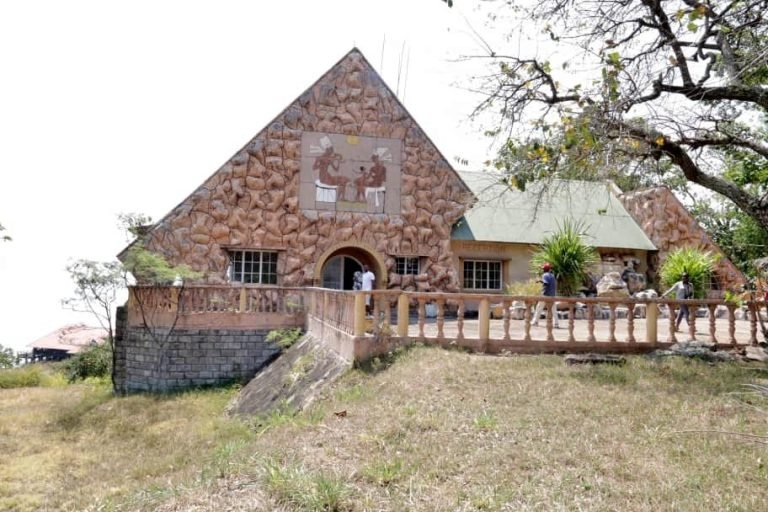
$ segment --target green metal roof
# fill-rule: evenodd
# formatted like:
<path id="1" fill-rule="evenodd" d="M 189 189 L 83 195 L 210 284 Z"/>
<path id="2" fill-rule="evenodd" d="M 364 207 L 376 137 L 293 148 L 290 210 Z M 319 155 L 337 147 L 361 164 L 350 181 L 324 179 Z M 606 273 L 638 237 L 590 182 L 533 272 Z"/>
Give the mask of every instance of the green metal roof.
<path id="1" fill-rule="evenodd" d="M 589 235 L 586 241 L 596 247 L 626 249 L 657 250 L 654 245 L 626 210 L 612 191 L 613 185 L 605 182 L 595 182 L 554 180 L 545 184 L 537 183 L 529 185 L 525 191 L 513 190 L 501 181 L 501 175 L 493 172 L 465 172 L 459 173 L 477 198 L 477 202 L 453 228 L 452 239 L 457 240 L 533 244 L 540 244 L 545 237 L 556 231 L 565 220 L 572 220 L 583 223 Z"/>

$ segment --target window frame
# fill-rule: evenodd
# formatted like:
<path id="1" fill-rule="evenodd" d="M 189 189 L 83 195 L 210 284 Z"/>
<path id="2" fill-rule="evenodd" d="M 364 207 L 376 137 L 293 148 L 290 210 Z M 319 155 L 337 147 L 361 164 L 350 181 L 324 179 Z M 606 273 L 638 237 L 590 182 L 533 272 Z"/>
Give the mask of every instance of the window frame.
<path id="1" fill-rule="evenodd" d="M 501 291 L 503 288 L 503 260 L 477 259 L 464 259 L 462 267 L 462 289 L 468 290 Z M 486 264 L 487 266 L 485 270 L 486 276 L 478 276 L 478 264 Z M 467 267 L 470 264 L 472 268 L 471 286 L 468 286 Z M 494 270 L 492 267 L 497 266 L 497 275 L 495 279 L 491 275 Z M 498 280 L 497 286 L 491 288 L 492 280 Z M 486 286 L 477 287 L 483 283 L 485 281 Z"/>
<path id="2" fill-rule="evenodd" d="M 228 249 L 229 257 L 229 263 L 228 278 L 230 282 L 237 283 L 244 285 L 255 285 L 274 286 L 278 285 L 278 273 L 277 268 L 279 256 L 279 252 L 274 250 L 252 249 Z M 246 265 L 250 265 L 250 270 L 246 271 Z M 250 256 L 250 260 L 247 260 L 246 255 Z M 250 280 L 245 280 L 247 275 Z M 253 257 L 258 255 L 258 259 Z"/>
<path id="3" fill-rule="evenodd" d="M 421 258 L 418 256 L 395 256 L 394 274 L 403 275 L 418 275 L 421 270 Z M 412 264 L 415 260 L 415 272 L 410 272 L 407 270 L 413 270 Z M 405 272 L 401 272 L 402 269 Z"/>

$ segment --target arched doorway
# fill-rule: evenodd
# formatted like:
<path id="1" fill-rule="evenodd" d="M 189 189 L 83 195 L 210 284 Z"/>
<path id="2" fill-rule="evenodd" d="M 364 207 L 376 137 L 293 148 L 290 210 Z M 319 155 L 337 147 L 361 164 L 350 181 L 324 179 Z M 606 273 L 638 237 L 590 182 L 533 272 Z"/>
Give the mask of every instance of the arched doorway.
<path id="1" fill-rule="evenodd" d="M 349 290 L 353 289 L 353 276 L 355 271 L 362 270 L 362 266 L 368 266 L 375 275 L 374 288 L 385 289 L 388 282 L 388 276 L 383 257 L 371 247 L 361 242 L 348 242 L 334 245 L 327 250 L 319 257 L 315 267 L 314 278 L 314 285 L 328 288 Z"/>
<path id="2" fill-rule="evenodd" d="M 328 259 L 322 270 L 322 287 L 327 288 L 345 290 L 353 290 L 354 276 L 355 271 L 362 271 L 362 265 L 356 258 L 346 255 L 339 254 Z"/>

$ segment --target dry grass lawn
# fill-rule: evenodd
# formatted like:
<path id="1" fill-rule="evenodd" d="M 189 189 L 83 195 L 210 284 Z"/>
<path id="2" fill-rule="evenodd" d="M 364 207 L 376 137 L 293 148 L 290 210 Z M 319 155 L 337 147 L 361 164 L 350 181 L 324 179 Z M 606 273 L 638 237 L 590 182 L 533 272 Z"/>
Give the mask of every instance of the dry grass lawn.
<path id="1" fill-rule="evenodd" d="M 0 450 L 11 457 L 0 466 L 0 510 L 241 510 L 466 511 L 489 510 L 690 511 L 711 510 L 752 511 L 768 509 L 768 446 L 757 439 L 710 431 L 768 435 L 768 400 L 751 394 L 741 385 L 766 378 L 765 367 L 747 367 L 730 364 L 711 366 L 698 361 L 671 359 L 656 362 L 637 356 L 622 367 L 566 367 L 558 356 L 493 357 L 417 347 L 389 360 L 347 373 L 314 407 L 296 416 L 280 412 L 245 423 L 222 416 L 230 391 L 204 391 L 156 399 L 140 396 L 110 400 L 105 389 L 69 388 L 65 400 L 60 389 L 0 390 Z"/>

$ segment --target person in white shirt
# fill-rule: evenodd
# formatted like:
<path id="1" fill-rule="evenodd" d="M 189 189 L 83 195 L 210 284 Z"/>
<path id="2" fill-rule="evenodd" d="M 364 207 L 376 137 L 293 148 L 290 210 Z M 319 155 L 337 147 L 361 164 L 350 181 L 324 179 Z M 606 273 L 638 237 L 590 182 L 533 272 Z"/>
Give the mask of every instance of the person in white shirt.
<path id="1" fill-rule="evenodd" d="M 372 291 L 375 280 L 375 274 L 371 271 L 367 265 L 363 265 L 362 286 L 362 291 Z M 371 295 L 366 295 L 366 314 L 371 314 Z"/>
<path id="2" fill-rule="evenodd" d="M 694 295 L 693 290 L 693 286 L 689 280 L 689 276 L 687 273 L 683 273 L 680 281 L 677 282 L 661 296 L 665 297 L 675 291 L 675 299 L 680 300 L 692 299 Z M 690 326 L 690 314 L 688 305 L 680 305 L 680 307 L 676 317 L 676 330 L 679 330 L 682 319 L 684 316 L 687 322 Z"/>

